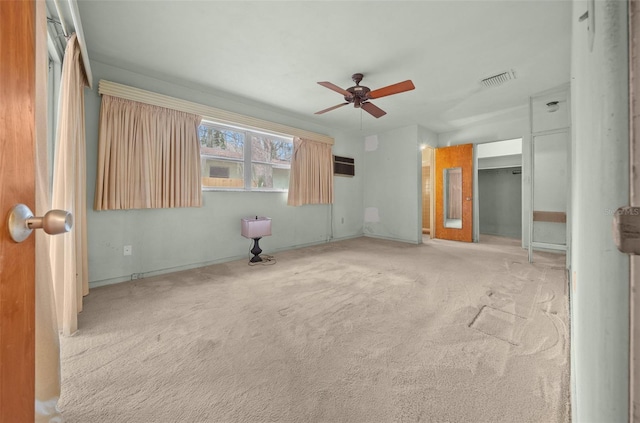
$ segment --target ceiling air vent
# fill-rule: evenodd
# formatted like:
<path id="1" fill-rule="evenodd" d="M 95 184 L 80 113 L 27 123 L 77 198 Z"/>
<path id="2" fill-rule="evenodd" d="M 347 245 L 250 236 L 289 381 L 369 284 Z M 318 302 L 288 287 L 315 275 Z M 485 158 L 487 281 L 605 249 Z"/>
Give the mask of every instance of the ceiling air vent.
<path id="1" fill-rule="evenodd" d="M 495 75 L 491 76 L 482 80 L 481 83 L 486 87 L 493 87 L 498 86 L 512 79 L 515 79 L 515 74 L 512 70 L 507 72 L 505 72 Z"/>

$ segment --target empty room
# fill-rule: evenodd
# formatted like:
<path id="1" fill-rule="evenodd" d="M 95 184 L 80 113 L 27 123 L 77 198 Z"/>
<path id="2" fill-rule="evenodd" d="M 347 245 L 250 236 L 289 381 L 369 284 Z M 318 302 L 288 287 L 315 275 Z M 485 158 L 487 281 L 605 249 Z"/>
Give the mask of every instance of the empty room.
<path id="1" fill-rule="evenodd" d="M 632 172 L 637 160 L 633 125 L 638 22 L 636 1 L 360 1 L 25 0 L 0 2 L 2 122 L 1 195 L 5 223 L 0 248 L 0 422 L 619 422 L 637 419 L 636 326 L 633 254 L 637 254 L 637 189 Z"/>

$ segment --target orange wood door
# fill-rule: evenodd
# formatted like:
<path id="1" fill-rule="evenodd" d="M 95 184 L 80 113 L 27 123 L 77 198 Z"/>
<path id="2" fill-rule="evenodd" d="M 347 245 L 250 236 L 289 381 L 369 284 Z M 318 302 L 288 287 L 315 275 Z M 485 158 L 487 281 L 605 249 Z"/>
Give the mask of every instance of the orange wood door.
<path id="1" fill-rule="evenodd" d="M 35 127 L 36 62 L 35 51 L 35 1 L 0 1 L 0 82 L 0 206 L 2 223 L 0 227 L 0 422 L 34 422 L 35 357 L 35 237 L 31 236 L 22 243 L 15 243 L 10 237 L 5 223 L 10 209 L 17 203 L 23 203 L 35 211 L 35 173 L 34 169 Z"/>
<path id="2" fill-rule="evenodd" d="M 436 199 L 435 206 L 435 238 L 468 242 L 472 242 L 473 202 L 473 144 L 466 144 L 452 147 L 436 148 L 435 153 L 435 183 L 433 193 Z M 445 174 L 448 170 L 451 184 L 447 184 Z M 448 216 L 445 212 L 445 203 L 449 203 Z M 459 189 L 449 187 L 457 186 L 459 181 Z"/>

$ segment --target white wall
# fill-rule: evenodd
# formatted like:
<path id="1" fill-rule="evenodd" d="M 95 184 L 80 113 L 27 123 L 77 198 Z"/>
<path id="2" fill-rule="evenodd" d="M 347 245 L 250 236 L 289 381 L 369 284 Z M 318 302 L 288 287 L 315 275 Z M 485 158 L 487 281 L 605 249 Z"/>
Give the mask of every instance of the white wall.
<path id="1" fill-rule="evenodd" d="M 363 172 L 357 170 L 362 161 L 363 147 L 360 137 L 349 137 L 295 118 L 200 91 L 156 79 L 98 62 L 92 62 L 95 89 L 85 92 L 86 111 L 88 228 L 89 278 L 92 286 L 129 280 L 134 272 L 146 276 L 240 258 L 247 257 L 251 241 L 240 236 L 240 218 L 253 215 L 266 215 L 273 219 L 273 236 L 262 239 L 261 246 L 266 254 L 305 245 L 362 235 L 363 197 Z M 335 178 L 335 202 L 333 206 L 319 205 L 296 207 L 286 206 L 286 193 L 234 192 L 203 192 L 203 208 L 192 208 L 95 212 L 92 207 L 95 189 L 100 98 L 97 89 L 99 79 L 105 79 L 168 95 L 329 135 L 335 136 L 334 154 L 356 158 L 356 176 L 352 178 Z M 133 245 L 132 256 L 123 256 L 123 245 Z"/>
<path id="2" fill-rule="evenodd" d="M 364 200 L 365 213 L 364 222 L 364 235 L 413 243 L 422 243 L 421 153 L 420 144 L 434 145 L 436 141 L 436 134 L 420 126 L 414 125 L 366 137 L 364 157 L 365 167 Z"/>
<path id="3" fill-rule="evenodd" d="M 507 140 L 526 137 L 529 133 L 529 114 L 527 106 L 523 104 L 523 106 L 505 112 L 491 119 L 466 126 L 457 130 L 438 134 L 438 146 L 441 147 L 471 143 L 475 144 L 489 142 Z M 522 144 L 522 149 L 525 150 L 526 145 Z"/>
<path id="4" fill-rule="evenodd" d="M 479 144 L 477 148 L 477 156 L 479 159 L 484 158 L 518 155 L 522 155 L 522 139 L 519 138 L 515 139 L 491 142 Z"/>
<path id="5" fill-rule="evenodd" d="M 483 170 L 478 171 L 479 203 L 479 230 L 480 234 L 496 235 L 520 239 L 522 232 L 522 205 L 521 198 L 522 194 L 521 167 L 504 168 Z"/>
<path id="6" fill-rule="evenodd" d="M 612 217 L 608 211 L 628 204 L 629 174 L 627 14 L 627 2 L 612 0 L 595 1 L 595 10 L 591 12 L 595 19 L 595 42 L 591 52 L 588 44 L 587 21 L 578 22 L 579 17 L 587 11 L 587 1 L 574 1 L 572 40 L 572 200 L 573 220 L 571 298 L 571 330 L 572 420 L 580 422 L 628 422 L 629 258 L 617 250 L 612 239 Z"/>

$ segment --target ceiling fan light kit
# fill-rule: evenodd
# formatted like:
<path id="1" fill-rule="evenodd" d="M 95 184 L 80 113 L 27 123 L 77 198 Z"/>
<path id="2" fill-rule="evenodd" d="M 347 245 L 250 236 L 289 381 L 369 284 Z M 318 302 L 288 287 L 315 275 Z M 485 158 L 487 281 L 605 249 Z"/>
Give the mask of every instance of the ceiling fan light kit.
<path id="1" fill-rule="evenodd" d="M 361 108 L 376 118 L 384 116 L 387 113 L 369 101 L 369 100 L 413 90 L 415 87 L 411 80 L 408 80 L 394 84 L 374 90 L 372 90 L 368 87 L 359 85 L 364 75 L 361 73 L 352 74 L 352 80 L 357 84 L 345 90 L 331 82 L 325 81 L 318 82 L 318 84 L 339 93 L 343 95 L 345 102 L 314 113 L 321 114 L 331 111 L 348 104 L 353 104 L 355 108 Z"/>

